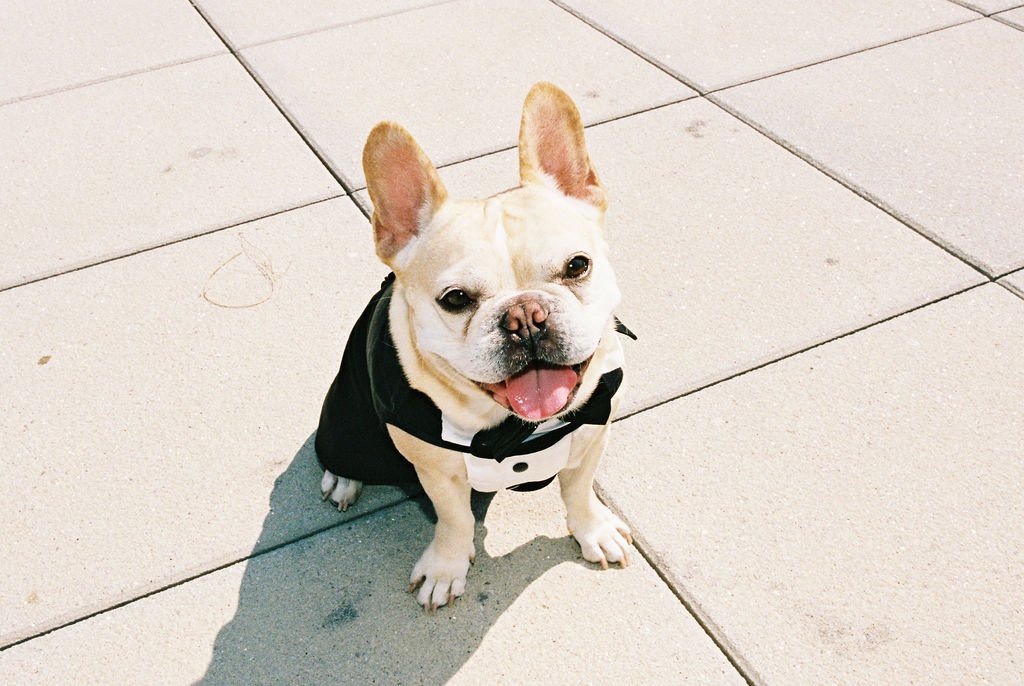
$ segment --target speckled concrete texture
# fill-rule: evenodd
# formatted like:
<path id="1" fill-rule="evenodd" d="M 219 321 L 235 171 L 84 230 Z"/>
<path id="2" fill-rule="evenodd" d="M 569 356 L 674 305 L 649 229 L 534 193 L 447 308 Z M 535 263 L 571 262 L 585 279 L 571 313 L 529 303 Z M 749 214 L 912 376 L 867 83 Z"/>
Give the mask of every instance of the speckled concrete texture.
<path id="1" fill-rule="evenodd" d="M 203 10 L 214 24 L 236 48 L 247 47 L 259 43 L 365 21 L 437 4 L 443 4 L 442 0 L 347 0 L 341 3 L 334 0 L 303 0 L 300 11 L 293 5 L 270 0 L 196 0 L 195 5 Z"/>
<path id="2" fill-rule="evenodd" d="M 1024 270 L 1021 270 L 1005 277 L 998 282 L 1008 287 L 1013 292 L 1024 298 Z"/>
<path id="3" fill-rule="evenodd" d="M 333 679 L 346 683 L 633 683 L 638 682 L 739 686 L 744 682 L 642 557 L 626 568 L 603 571 L 579 559 L 577 546 L 565 533 L 563 515 L 555 490 L 529 494 L 504 493 L 479 500 L 478 558 L 470 573 L 466 594 L 454 607 L 427 616 L 404 591 L 411 567 L 430 536 L 431 524 L 421 501 L 409 502 L 216 572 L 195 581 L 0 653 L 0 678 L 6 684 L 63 684 L 73 672 L 77 683 L 218 684 L 301 684 Z M 111 665 L 94 660 L 112 644 L 120 645 L 123 657 Z"/>
<path id="4" fill-rule="evenodd" d="M 0 107 L 0 169 L 4 169 L 4 192 L 0 197 L 0 254 L 18 256 L 0 263 L 0 288 L 94 263 L 338 194 L 339 186 L 232 56 L 220 56 L 66 91 Z"/>
<path id="5" fill-rule="evenodd" d="M 578 104 L 585 122 L 595 122 L 693 96 L 693 91 L 547 1 L 533 0 L 510 4 L 467 0 L 395 15 L 244 50 L 243 55 L 288 111 L 294 114 L 334 168 L 354 189 L 364 185 L 360 154 L 367 132 L 379 119 L 400 121 L 425 149 L 438 151 L 434 160 L 438 164 L 460 160 L 515 144 L 523 95 L 539 79 L 561 84 Z M 386 40 L 391 35 L 405 36 L 404 40 Z"/>
<path id="6" fill-rule="evenodd" d="M 1024 367 L 1024 137 L 1024 32 L 1014 27 L 1022 2 L 814 2 L 598 4 L 582 0 L 405 0 L 291 3 L 202 0 L 14 3 L 0 9 L 0 639 L 0 684 L 532 683 L 758 685 L 1022 682 Z M 381 118 L 403 123 L 435 161 L 453 197 L 490 195 L 518 184 L 516 143 L 523 97 L 539 79 L 557 83 L 579 103 L 592 160 L 610 196 L 607 234 L 624 298 L 618 313 L 641 338 L 624 342 L 628 392 L 598 476 L 598 494 L 637 534 L 630 567 L 603 571 L 585 561 L 568 533 L 557 485 L 533 494 L 474 495 L 478 556 L 461 600 L 428 616 L 406 591 L 411 568 L 430 538 L 434 512 L 418 486 L 369 487 L 345 514 L 321 500 L 312 433 L 353 323 L 388 270 L 375 257 L 360 158 L 367 132 Z"/>
<path id="7" fill-rule="evenodd" d="M 11 101 L 225 52 L 226 48 L 187 0 L 154 3 L 147 0 L 121 0 L 115 3 L 83 2 L 76 0 L 57 0 L 42 4 L 33 0 L 5 0 L 0 27 L 0 103 Z"/>
<path id="8" fill-rule="evenodd" d="M 881 0 L 826 2 L 811 0 L 771 0 L 753 3 L 742 0 L 702 0 L 682 3 L 669 0 L 644 0 L 628 3 L 599 0 L 561 0 L 564 5 L 634 47 L 638 51 L 704 92 L 773 74 L 976 18 L 976 14 L 944 0 Z"/>
<path id="9" fill-rule="evenodd" d="M 1021 6 L 1020 0 L 955 0 L 956 2 L 983 14 L 988 15 L 1015 7 Z"/>
<path id="10" fill-rule="evenodd" d="M 997 285 L 987 285 L 618 423 L 599 479 L 607 497 L 625 513 L 653 556 L 663 562 L 675 584 L 716 623 L 721 635 L 770 684 L 997 683 L 1020 675 L 1023 548 L 1022 540 L 1024 413 L 1018 390 L 1024 387 L 1024 303 Z"/>
<path id="11" fill-rule="evenodd" d="M 835 174 L 992 275 L 1000 275 L 1024 265 L 1024 140 L 1016 125 L 1024 116 L 1024 33 L 989 19 L 978 21 L 723 92 L 717 98 L 793 148 Z"/>
<path id="12" fill-rule="evenodd" d="M 769 141 L 738 120 L 706 101 L 691 101 L 590 128 L 587 135 L 591 158 L 611 198 L 606 228 L 624 301 L 618 314 L 641 339 L 627 344 L 630 389 L 621 411 L 639 409 L 983 281 L 985 277 Z M 441 169 L 441 175 L 453 196 L 487 195 L 517 183 L 516 153 L 512 151 Z"/>
<path id="13" fill-rule="evenodd" d="M 339 363 L 345 334 L 386 270 L 372 257 L 368 225 L 349 202 L 337 199 L 200 239 L 0 293 L 0 364 L 7 401 L 0 417 L 0 472 L 18 477 L 0 479 L 0 554 L 5 582 L 0 589 L 0 641 L 20 638 L 245 556 L 251 549 L 270 547 L 338 521 L 342 516 L 319 501 L 319 477 L 309 437 L 316 427 L 320 404 Z M 405 496 L 397 489 L 370 492 L 367 509 Z"/>
<path id="14" fill-rule="evenodd" d="M 1014 27 L 1024 30 L 1024 7 L 1001 13 L 997 15 L 998 19 L 1010 24 Z"/>

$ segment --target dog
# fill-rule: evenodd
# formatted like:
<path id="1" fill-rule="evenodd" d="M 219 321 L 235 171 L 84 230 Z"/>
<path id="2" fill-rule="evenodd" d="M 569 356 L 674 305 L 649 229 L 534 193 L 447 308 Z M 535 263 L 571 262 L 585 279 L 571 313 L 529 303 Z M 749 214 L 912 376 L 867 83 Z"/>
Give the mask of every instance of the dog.
<path id="1" fill-rule="evenodd" d="M 557 476 L 567 514 L 567 524 L 585 559 L 606 569 L 610 563 L 629 564 L 630 529 L 595 496 L 592 482 L 621 396 L 623 352 L 616 332 L 636 338 L 613 315 L 621 297 L 602 232 L 607 198 L 588 157 L 580 114 L 569 96 L 552 84 L 538 83 L 530 90 L 523 107 L 519 140 L 520 186 L 482 200 L 451 200 L 431 161 L 400 125 L 382 121 L 370 133 L 363 152 L 363 166 L 373 209 L 372 224 L 377 255 L 392 271 L 351 331 L 339 371 L 325 399 L 315 443 L 323 473 L 321 493 L 344 510 L 355 502 L 364 483 L 420 482 L 438 515 L 434 536 L 411 572 L 410 590 L 426 610 L 435 610 L 462 595 L 475 550 L 471 491 L 529 490 L 545 486 Z"/>

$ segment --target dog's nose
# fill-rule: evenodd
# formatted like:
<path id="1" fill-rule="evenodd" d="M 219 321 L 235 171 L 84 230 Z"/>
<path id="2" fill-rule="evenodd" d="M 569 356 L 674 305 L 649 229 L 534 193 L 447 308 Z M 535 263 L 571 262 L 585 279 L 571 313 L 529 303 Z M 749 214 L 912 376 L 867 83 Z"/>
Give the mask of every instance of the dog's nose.
<path id="1" fill-rule="evenodd" d="M 505 312 L 500 322 L 500 326 L 507 331 L 512 339 L 523 342 L 532 341 L 542 335 L 546 327 L 546 321 L 548 317 L 548 312 L 537 300 L 528 300 L 515 303 Z"/>

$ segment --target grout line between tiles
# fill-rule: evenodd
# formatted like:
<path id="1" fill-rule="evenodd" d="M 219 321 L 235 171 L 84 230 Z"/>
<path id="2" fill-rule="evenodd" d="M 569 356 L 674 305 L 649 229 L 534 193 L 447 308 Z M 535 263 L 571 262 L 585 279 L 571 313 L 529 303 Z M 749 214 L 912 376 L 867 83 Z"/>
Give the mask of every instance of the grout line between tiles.
<path id="1" fill-rule="evenodd" d="M 833 61 L 842 59 L 937 33 L 968 24 L 984 20 L 983 15 L 951 24 L 868 46 L 830 57 L 785 69 L 779 71 L 716 87 L 703 93 L 705 97 L 733 88 L 746 85 L 820 65 Z"/>
<path id="2" fill-rule="evenodd" d="M 972 11 L 984 16 L 984 12 L 974 7 L 972 7 L 965 2 L 958 0 L 946 0 L 950 3 L 961 7 L 968 10 Z"/>
<path id="3" fill-rule="evenodd" d="M 664 563 L 642 535 L 636 534 L 634 542 L 635 548 L 680 602 L 733 667 L 749 685 L 761 684 L 762 680 L 753 667 L 740 653 L 738 649 L 681 583 L 668 572 Z M 989 284 L 987 281 L 966 287 L 824 340 L 776 357 L 751 367 L 703 384 L 669 398 L 655 402 L 613 419 L 613 423 L 618 422 L 756 371 L 787 359 L 883 324 L 908 314 Z M 599 483 L 595 483 L 595 489 L 600 500 L 628 523 L 628 517 Z M 1024 293 L 1014 293 L 1023 299 Z M 1013 292 L 1007 284 L 1000 284 Z"/>
<path id="4" fill-rule="evenodd" d="M 329 163 L 327 155 L 316 144 L 311 135 L 304 131 L 297 120 L 278 99 L 271 89 L 263 81 L 239 50 L 213 22 L 195 0 L 189 0 L 191 5 L 225 46 L 259 88 L 301 139 L 350 198 L 354 195 L 350 183 Z M 360 206 L 356 202 L 357 207 L 365 214 Z"/>
<path id="5" fill-rule="evenodd" d="M 606 124 L 675 105 L 700 97 L 695 94 L 655 105 L 620 114 L 608 116 L 588 123 L 583 127 L 587 130 Z M 439 164 L 435 168 L 440 169 L 489 156 L 517 149 L 518 145 L 513 144 L 475 153 Z M 365 186 L 358 189 L 363 190 Z"/>
<path id="6" fill-rule="evenodd" d="M 1018 288 L 1016 285 L 1004 280 L 1000 280 L 996 282 L 996 283 L 1007 290 L 1012 294 L 1024 300 L 1024 288 Z"/>
<path id="7" fill-rule="evenodd" d="M 621 114 L 614 115 L 585 124 L 585 130 L 589 130 L 606 124 L 669 107 L 691 100 L 698 99 L 697 94 Z M 517 145 L 509 145 L 475 153 L 456 159 L 436 164 L 438 170 L 510 151 L 517 149 Z M 353 188 L 353 195 L 366 190 L 366 185 Z"/>
<path id="8" fill-rule="evenodd" d="M 1024 276 L 1024 264 L 1020 264 L 1008 269 L 997 275 L 993 276 L 993 280 L 997 280 L 1017 274 Z"/>
<path id="9" fill-rule="evenodd" d="M 228 54 L 224 49 L 169 62 L 162 63 L 147 67 L 125 71 L 86 81 L 78 82 L 55 88 L 28 94 L 5 100 L 0 100 L 0 107 L 24 102 L 77 89 L 165 69 L 208 59 Z"/>
<path id="10" fill-rule="evenodd" d="M 699 92 L 701 97 L 748 126 L 860 197 L 955 258 L 962 262 L 992 281 L 994 277 L 972 261 L 968 256 L 959 252 L 953 244 L 948 245 L 938 237 L 931 235 L 897 210 L 814 159 L 806 155 L 780 137 L 775 136 L 765 128 L 758 125 L 751 119 L 712 96 L 720 91 L 807 68 L 953 28 L 984 19 L 980 16 L 952 24 L 907 36 L 789 69 L 711 90 L 701 89 L 694 83 L 646 55 L 638 48 L 620 39 L 592 21 L 564 5 L 562 0 L 548 0 L 594 29 L 685 85 Z"/>
<path id="11" fill-rule="evenodd" d="M 706 634 L 730 664 L 749 686 L 760 686 L 763 681 L 749 662 L 741 655 L 739 650 L 727 637 L 723 631 L 700 606 L 694 597 L 684 589 L 684 585 L 680 583 L 664 569 L 665 565 L 659 556 L 640 534 L 633 534 L 633 546 L 680 603 L 684 609 Z M 607 492 L 596 481 L 594 487 L 598 499 L 629 525 L 628 519 Z"/>
<path id="12" fill-rule="evenodd" d="M 1024 26 L 1009 21 L 1000 16 L 1000 14 L 992 14 L 988 18 L 1014 29 L 1020 31 L 1024 31 Z M 1019 8 L 1010 8 L 1013 9 L 1021 9 Z"/>
<path id="13" fill-rule="evenodd" d="M 384 12 L 379 14 L 304 30 L 263 40 L 259 40 L 241 45 L 237 49 L 242 50 L 314 34 L 351 26 L 396 16 L 411 12 L 435 7 L 451 3 L 456 0 L 436 0 L 419 5 L 407 7 L 389 12 Z M 195 7 L 195 2 L 190 1 Z"/>
<path id="14" fill-rule="evenodd" d="M 403 504 L 423 494 L 407 495 L 396 502 L 384 504 L 348 519 L 316 529 L 266 548 L 217 565 L 203 571 L 185 576 L 175 581 L 116 603 L 108 607 L 94 611 L 0 646 L 0 653 L 8 649 L 93 618 L 99 616 L 212 574 L 242 562 L 246 562 L 334 529 L 351 524 L 370 516 Z"/>
<path id="15" fill-rule="evenodd" d="M 438 170 L 471 161 L 513 150 L 518 147 L 514 144 L 512 145 L 507 145 L 484 151 L 472 153 L 463 158 L 456 159 L 437 164 L 435 167 Z M 356 190 L 366 190 L 365 185 Z"/>
<path id="16" fill-rule="evenodd" d="M 862 47 L 843 53 L 827 57 L 736 82 L 710 88 L 706 88 L 649 55 L 640 47 L 614 34 L 585 15 L 564 4 L 564 0 L 548 0 L 552 3 L 661 71 L 704 96 L 726 89 L 778 76 L 803 69 L 920 37 L 984 19 L 984 16 L 978 16 L 924 31 Z"/>
<path id="17" fill-rule="evenodd" d="M 906 219 L 896 214 L 896 210 L 875 199 L 864 190 L 850 185 L 833 172 L 813 161 L 752 123 L 711 96 L 725 90 L 767 79 L 912 39 L 953 28 L 985 19 L 981 16 L 914 34 L 769 74 L 707 90 L 644 54 L 639 48 L 607 32 L 603 28 L 564 4 L 562 0 L 548 0 L 553 4 L 661 71 L 696 92 L 696 95 L 680 98 L 672 101 L 592 122 L 586 125 L 585 129 L 636 116 L 698 98 L 707 100 L 812 166 L 858 195 L 898 221 L 990 279 L 994 278 L 967 259 L 916 228 Z M 436 165 L 440 169 L 515 149 L 515 144 L 475 153 Z M 352 188 L 351 195 L 366 189 L 365 185 Z"/>
<path id="18" fill-rule="evenodd" d="M 195 580 L 242 562 L 248 561 L 319 534 L 351 523 L 406 502 L 418 496 L 410 495 L 395 502 L 380 506 L 352 518 L 314 530 L 188 576 L 133 597 L 21 638 L 0 647 L 0 652 L 94 617 L 98 616 Z M 784 354 L 743 370 L 733 373 L 615 418 L 612 423 L 618 422 L 774 364 L 882 324 L 988 284 L 983 282 L 956 291 L 792 352 Z M 637 549 L 707 634 L 731 664 L 749 684 L 760 684 L 752 667 L 736 652 L 717 626 L 681 588 L 671 579 L 657 558 L 642 540 L 638 540 Z M 609 502 L 607 495 L 598 485 L 598 494 L 603 501 Z"/>
<path id="19" fill-rule="evenodd" d="M 984 10 L 970 5 L 969 3 L 962 0 L 947 0 L 951 3 L 977 13 L 984 17 L 995 18 L 996 14 L 1009 11 L 1020 7 L 1024 7 L 1024 4 L 1017 4 L 1001 9 L 990 12 Z"/>
<path id="20" fill-rule="evenodd" d="M 353 190 L 348 196 L 351 201 L 359 212 L 369 221 L 372 222 L 372 203 L 369 208 L 363 206 L 363 205 L 356 196 L 357 190 Z"/>
<path id="21" fill-rule="evenodd" d="M 874 195 L 864 188 L 847 179 L 821 162 L 800 150 L 792 143 L 777 135 L 736 109 L 724 102 L 720 98 L 709 95 L 704 99 L 751 128 L 807 164 L 899 222 L 948 254 L 967 265 L 990 281 L 994 280 L 993 275 L 972 261 L 969 256 L 960 252 L 957 247 L 926 231 L 910 218 L 905 216 L 898 210 Z"/>
<path id="22" fill-rule="evenodd" d="M 14 641 L 0 648 L 0 652 L 9 648 L 96 616 L 116 609 L 202 577 L 243 561 L 249 560 L 332 529 L 355 521 L 405 502 L 417 496 L 408 496 L 398 501 L 380 506 L 347 520 L 314 530 L 259 551 L 224 563 L 99 610 Z M 988 284 L 983 282 L 953 292 L 805 347 L 779 356 L 743 370 L 728 374 L 720 378 L 614 418 L 613 424 L 758 370 L 803 353 L 880 325 Z M 643 555 L 662 579 L 666 581 L 695 618 L 744 677 L 748 683 L 755 683 L 749 675 L 750 671 L 741 667 L 743 660 L 726 652 L 720 637 L 711 634 L 714 624 L 701 613 L 694 610 L 692 600 L 684 599 L 667 578 L 654 555 L 644 550 Z M 602 500 L 606 500 L 606 494 L 599 492 Z"/>
<path id="23" fill-rule="evenodd" d="M 602 35 L 611 40 L 659 70 L 701 95 L 706 91 L 697 84 L 645 54 L 638 47 L 611 33 L 588 17 L 577 11 L 560 0 L 548 0 L 553 4 Z"/>
<path id="24" fill-rule="evenodd" d="M 306 132 L 285 105 L 279 101 L 271 88 L 262 79 L 243 54 L 242 50 L 288 38 L 284 37 L 240 47 L 235 46 L 197 3 L 200 0 L 188 0 L 194 8 L 243 67 L 325 167 L 353 200 L 360 211 L 370 220 L 370 214 L 354 197 L 355 193 L 365 189 L 365 185 L 356 186 L 347 180 L 340 172 L 335 170 L 326 153 L 321 150 L 310 133 Z M 700 92 L 695 88 L 688 86 L 696 93 L 651 106 L 599 119 L 587 124 L 587 128 L 677 104 L 699 96 Z M 324 30 L 361 23 L 372 20 L 448 4 L 456 0 L 440 1 L 360 20 L 314 30 L 296 35 L 306 35 Z M 474 153 L 436 165 L 438 169 L 513 149 L 516 145 L 499 147 Z M 668 74 L 674 79 L 682 81 L 680 75 Z M 664 71 L 663 67 L 647 59 L 655 67 Z M 554 0 L 549 0 L 562 9 L 568 11 Z M 624 49 L 635 52 L 632 48 L 623 44 Z"/>
<path id="25" fill-rule="evenodd" d="M 8 284 L 0 284 L 0 293 L 55 278 L 64 275 L 80 271 L 191 240 L 195 238 L 207 236 L 241 226 L 250 223 L 267 219 L 272 217 L 332 200 L 349 197 L 345 194 L 334 194 L 313 200 L 300 203 L 263 214 L 234 221 L 229 224 L 140 247 L 136 247 L 124 252 L 75 266 Z M 358 208 L 358 204 L 352 199 L 354 205 Z M 360 207 L 360 212 L 365 213 Z"/>
<path id="26" fill-rule="evenodd" d="M 335 171 L 315 144 L 257 75 L 255 71 L 198 6 L 190 0 L 196 10 L 340 185 L 344 192 L 243 221 L 140 249 L 96 262 L 1 288 L 0 292 L 217 232 L 244 224 L 341 197 L 349 197 L 361 213 L 368 214 L 353 195 L 356 191 Z M 252 559 L 399 505 L 410 500 L 408 496 L 396 502 L 380 506 L 347 520 L 326 526 L 190 576 L 0 647 L 1 651 L 187 583 L 244 561 Z M 667 575 L 656 556 L 645 542 L 638 538 L 637 549 L 748 684 L 760 683 L 755 673 L 690 596 Z M 733 373 L 670 398 L 633 411 L 614 420 L 619 421 L 830 343 L 964 293 L 986 284 L 976 284 L 927 302 L 741 371 Z M 902 223 L 942 249 L 966 263 L 991 281 L 995 278 L 913 226 L 858 188 L 854 187 L 783 142 L 776 139 L 715 99 L 705 98 L 730 115 L 738 119 Z M 628 44 L 610 35 L 557 0 L 549 1 L 703 96 L 723 90 L 703 90 L 644 55 Z M 225 53 L 219 52 L 174 63 L 123 74 L 0 103 L 0 106 L 132 75 L 207 58 Z M 744 82 L 748 83 L 903 41 L 977 20 L 970 20 L 896 40 Z M 675 101 L 595 122 L 588 126 L 596 126 L 676 104 L 696 97 L 690 96 Z M 445 167 L 515 148 L 510 146 L 441 165 Z M 445 4 L 449 0 L 370 18 L 374 19 Z M 358 22 L 351 22 L 308 32 L 312 33 Z M 600 489 L 601 500 L 606 500 L 606 494 Z"/>
<path id="27" fill-rule="evenodd" d="M 986 280 L 954 291 L 849 330 L 829 338 L 777 356 L 744 369 L 726 374 L 719 378 L 706 382 L 667 398 L 655 401 L 641 408 L 635 409 L 614 418 L 612 422 L 618 422 L 703 391 L 707 389 L 746 375 L 777 363 L 884 324 L 896 319 L 990 284 L 992 281 Z"/>

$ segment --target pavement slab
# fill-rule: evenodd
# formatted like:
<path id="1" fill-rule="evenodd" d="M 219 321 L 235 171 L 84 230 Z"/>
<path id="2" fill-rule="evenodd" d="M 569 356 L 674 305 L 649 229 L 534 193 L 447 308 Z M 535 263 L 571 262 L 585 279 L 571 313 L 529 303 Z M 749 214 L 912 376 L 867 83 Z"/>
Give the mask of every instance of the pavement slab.
<path id="1" fill-rule="evenodd" d="M 738 0 L 701 0 L 682 3 L 669 0 L 643 0 L 627 3 L 615 3 L 602 0 L 561 0 L 564 5 L 704 92 L 785 71 L 976 18 L 976 14 L 945 0 L 843 0 L 839 2 L 818 2 L 814 0 L 770 0 L 754 3 Z"/>
<path id="2" fill-rule="evenodd" d="M 1024 266 L 1024 141 L 1019 124 L 1024 117 L 1024 34 L 991 19 L 978 21 L 732 89 L 713 96 L 781 142 L 854 187 L 994 277 Z"/>
<path id="3" fill-rule="evenodd" d="M 1005 10 L 1016 7 L 1021 6 L 1020 0 L 955 0 L 956 2 L 986 15 L 990 15 Z"/>
<path id="4" fill-rule="evenodd" d="M 187 0 L 173 0 L 157 3 L 146 0 L 121 0 L 117 3 L 81 2 L 77 0 L 53 0 L 43 3 L 32 0 L 5 0 L 0 28 L 0 104 L 58 90 L 225 52 L 225 47 Z"/>
<path id="5" fill-rule="evenodd" d="M 1024 7 L 999 14 L 997 18 L 1019 29 L 1024 30 Z"/>
<path id="6" fill-rule="evenodd" d="M 720 640 L 756 669 L 761 684 L 1017 683 L 1024 663 L 1024 588 L 1023 489 L 1024 408 L 1018 395 L 1024 386 L 1024 303 L 997 285 L 986 285 L 617 423 L 598 478 L 605 496 L 622 514 L 676 587 L 715 625 Z"/>
<path id="7" fill-rule="evenodd" d="M 373 256 L 369 225 L 348 199 L 336 199 L 239 227 L 0 293 L 0 383 L 5 399 L 0 425 L 4 446 L 0 456 L 0 566 L 0 646 L 135 597 L 338 522 L 346 517 L 319 501 L 319 473 L 310 443 L 323 397 L 338 367 L 346 334 L 386 271 Z M 373 489 L 363 506 L 369 508 L 407 497 L 402 489 Z"/>
<path id="8" fill-rule="evenodd" d="M 1024 298 L 1024 270 L 1021 270 L 1005 277 L 998 282 L 1003 284 L 1009 288 L 1013 292 Z"/>
<path id="9" fill-rule="evenodd" d="M 615 683 L 769 684 L 1024 683 L 1024 404 L 1024 136 L 1024 0 L 796 0 L 599 3 L 588 0 L 302 0 L 193 0 L 90 2 L 9 0 L 0 14 L 0 684 Z M 599 475 L 598 491 L 639 536 L 632 565 L 603 571 L 585 562 L 567 532 L 558 490 L 474 496 L 478 557 L 461 602 L 427 617 L 405 591 L 411 567 L 430 537 L 434 513 L 418 487 L 369 487 L 345 514 L 321 500 L 312 434 L 351 325 L 388 270 L 374 256 L 360 158 L 365 135 L 382 118 L 404 124 L 439 165 L 453 196 L 488 195 L 518 184 L 515 146 L 523 97 L 539 79 L 564 87 L 583 111 L 592 160 L 609 192 L 608 236 L 624 296 L 620 316 L 641 338 L 625 342 L 630 387 Z"/>
<path id="10" fill-rule="evenodd" d="M 333 27 L 369 20 L 431 5 L 444 4 L 439 0 L 348 0 L 341 2 L 334 0 L 304 0 L 298 12 L 294 4 L 280 2 L 276 0 L 195 0 L 195 5 L 202 9 L 222 34 L 237 48 Z"/>
<path id="11" fill-rule="evenodd" d="M 473 0 L 436 6 L 254 47 L 243 51 L 246 60 L 333 167 L 354 190 L 364 186 L 360 155 L 367 133 L 381 119 L 400 121 L 439 164 L 462 160 L 515 144 L 523 100 L 533 82 L 545 80 L 558 84 L 575 99 L 587 124 L 694 96 L 694 92 L 561 9 L 543 0 L 499 4 Z M 386 36 L 402 36 L 402 40 L 386 40 Z"/>
<path id="12" fill-rule="evenodd" d="M 343 683 L 462 684 L 497 683 L 676 683 L 738 686 L 745 683 L 649 565 L 639 556 L 628 568 L 603 571 L 579 559 L 577 545 L 567 536 L 556 488 L 533 493 L 498 493 L 492 500 L 478 499 L 477 563 L 471 568 L 466 594 L 452 607 L 427 616 L 406 591 L 410 569 L 431 535 L 432 525 L 422 501 L 406 502 L 60 630 L 0 653 L 0 679 L 6 684 L 65 684 L 72 673 L 76 684 L 136 683 L 259 684 Z"/>
<path id="13" fill-rule="evenodd" d="M 295 207 L 341 193 L 340 187 L 234 58 L 226 55 L 169 67 L 0 107 L 0 172 L 4 179 L 4 193 L 0 195 L 0 254 L 14 257 L 0 262 L 0 289 Z"/>
<path id="14" fill-rule="evenodd" d="M 710 103 L 690 101 L 590 128 L 586 133 L 591 158 L 609 194 L 608 235 L 623 297 L 620 316 L 640 338 L 625 343 L 630 384 L 622 412 L 634 411 L 983 281 L 982 275 Z M 517 184 L 516 152 L 508 151 L 439 170 L 453 197 L 488 195 Z"/>

